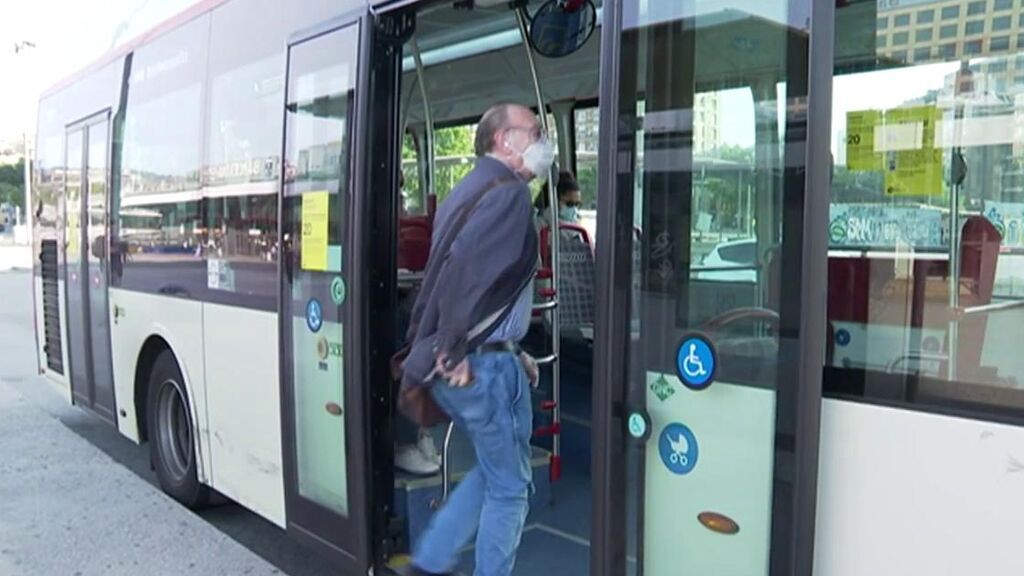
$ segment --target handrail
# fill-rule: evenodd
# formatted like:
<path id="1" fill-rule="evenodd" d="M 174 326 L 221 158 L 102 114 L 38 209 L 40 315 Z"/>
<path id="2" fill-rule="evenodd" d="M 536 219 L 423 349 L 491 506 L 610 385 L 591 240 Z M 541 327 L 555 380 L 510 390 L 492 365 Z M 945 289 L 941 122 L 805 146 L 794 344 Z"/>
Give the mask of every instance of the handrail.
<path id="1" fill-rule="evenodd" d="M 555 359 L 552 363 L 551 425 L 554 431 L 560 428 L 561 408 L 561 387 L 559 363 L 560 355 L 560 312 L 558 307 L 559 297 L 555 295 L 549 302 L 551 308 L 547 310 L 550 315 L 551 335 L 551 356 Z M 516 11 L 516 17 L 534 88 L 539 119 L 545 134 L 550 135 L 550 130 L 545 103 L 543 98 L 539 76 L 528 28 L 526 8 L 521 6 Z M 551 286 L 558 290 L 560 275 L 559 256 L 560 234 L 552 232 L 550 236 L 551 261 L 549 267 L 551 274 Z M 557 200 L 558 168 L 552 164 L 548 178 L 549 204 L 552 216 L 553 228 L 557 222 Z M 552 436 L 551 471 L 551 479 L 556 480 L 560 477 L 561 463 L 561 436 L 557 433 Z"/>
<path id="2" fill-rule="evenodd" d="M 765 267 L 758 265 L 743 266 L 728 266 L 706 267 L 690 267 L 690 273 L 716 272 L 737 271 L 760 271 Z"/>
<path id="3" fill-rule="evenodd" d="M 550 311 L 556 309 L 558 305 L 558 300 L 550 300 L 543 303 L 538 304 L 534 304 L 532 308 L 533 311 Z"/>
<path id="4" fill-rule="evenodd" d="M 992 303 L 990 304 L 961 308 L 961 316 L 970 316 L 980 314 L 1019 308 L 1024 308 L 1024 299 L 1006 302 Z"/>

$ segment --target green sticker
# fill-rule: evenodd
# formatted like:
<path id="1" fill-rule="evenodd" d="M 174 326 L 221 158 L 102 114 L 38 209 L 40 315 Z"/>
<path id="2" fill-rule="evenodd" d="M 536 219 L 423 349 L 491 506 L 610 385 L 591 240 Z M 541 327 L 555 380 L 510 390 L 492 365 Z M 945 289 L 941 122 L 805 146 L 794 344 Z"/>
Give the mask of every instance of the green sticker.
<path id="1" fill-rule="evenodd" d="M 650 386 L 652 392 L 657 396 L 659 400 L 663 402 L 673 395 L 674 395 L 676 391 L 670 382 L 662 375 L 654 382 Z"/>
<path id="2" fill-rule="evenodd" d="M 842 219 L 837 217 L 830 223 L 829 232 L 830 240 L 835 244 L 841 244 L 847 239 L 847 229 L 846 224 Z"/>
<path id="3" fill-rule="evenodd" d="M 340 306 L 344 301 L 346 297 L 346 289 L 344 281 L 340 276 L 336 276 L 332 281 L 331 286 L 331 296 L 334 304 Z"/>
<path id="4" fill-rule="evenodd" d="M 637 439 L 643 438 L 647 431 L 647 422 L 643 415 L 636 413 L 631 413 L 628 419 L 628 429 L 631 436 Z"/>

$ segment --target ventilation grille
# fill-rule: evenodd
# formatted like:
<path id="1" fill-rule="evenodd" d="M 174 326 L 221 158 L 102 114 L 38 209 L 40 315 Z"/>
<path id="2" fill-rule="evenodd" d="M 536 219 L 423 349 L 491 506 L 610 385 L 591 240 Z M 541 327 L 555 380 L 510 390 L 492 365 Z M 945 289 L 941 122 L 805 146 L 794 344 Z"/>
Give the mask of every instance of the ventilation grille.
<path id="1" fill-rule="evenodd" d="M 62 349 L 58 278 L 58 246 L 56 240 L 43 240 L 40 255 L 42 282 L 45 346 L 44 347 L 48 367 L 59 374 L 63 374 Z"/>

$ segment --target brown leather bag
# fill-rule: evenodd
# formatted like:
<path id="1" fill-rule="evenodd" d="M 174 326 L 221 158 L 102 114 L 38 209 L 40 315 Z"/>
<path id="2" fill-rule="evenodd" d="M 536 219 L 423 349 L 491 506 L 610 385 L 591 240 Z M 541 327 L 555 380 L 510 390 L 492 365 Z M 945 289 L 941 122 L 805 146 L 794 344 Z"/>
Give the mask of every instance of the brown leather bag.
<path id="1" fill-rule="evenodd" d="M 415 423 L 422 427 L 433 427 L 447 422 L 450 418 L 435 401 L 428 385 L 412 386 L 401 385 L 402 375 L 402 365 L 411 348 L 407 345 L 394 354 L 390 361 L 391 374 L 394 381 L 398 383 L 398 408 L 401 413 Z"/>

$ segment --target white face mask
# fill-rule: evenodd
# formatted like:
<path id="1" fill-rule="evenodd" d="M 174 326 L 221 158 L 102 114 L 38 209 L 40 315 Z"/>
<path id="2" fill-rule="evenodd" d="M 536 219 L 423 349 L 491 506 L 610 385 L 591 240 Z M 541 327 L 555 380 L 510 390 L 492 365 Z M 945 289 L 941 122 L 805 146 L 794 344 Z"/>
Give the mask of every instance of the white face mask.
<path id="1" fill-rule="evenodd" d="M 547 180 L 551 168 L 553 164 L 555 153 L 554 147 L 547 139 L 544 138 L 532 143 L 522 152 L 521 156 L 524 164 L 524 168 L 533 174 L 541 182 Z"/>

